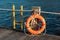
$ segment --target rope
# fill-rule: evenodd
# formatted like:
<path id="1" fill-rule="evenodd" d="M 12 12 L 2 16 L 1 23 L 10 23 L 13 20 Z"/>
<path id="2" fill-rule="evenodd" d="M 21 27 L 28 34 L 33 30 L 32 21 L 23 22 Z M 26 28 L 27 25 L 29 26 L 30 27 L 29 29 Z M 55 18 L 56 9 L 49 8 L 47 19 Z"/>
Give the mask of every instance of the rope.
<path id="1" fill-rule="evenodd" d="M 12 9 L 8 9 L 0 8 L 0 11 L 12 11 Z"/>
<path id="2" fill-rule="evenodd" d="M 8 9 L 0 8 L 0 11 L 12 11 L 12 9 Z M 33 10 L 21 10 L 23 11 L 27 11 L 28 12 Z M 20 10 L 14 10 L 17 11 L 22 11 Z"/>
<path id="3" fill-rule="evenodd" d="M 59 16 L 60 13 L 54 12 L 53 12 L 41 11 L 41 13 L 52 14 L 58 14 Z"/>
<path id="4" fill-rule="evenodd" d="M 50 14 L 56 14 L 60 15 L 60 13 L 54 12 L 53 12 L 41 11 L 41 13 Z M 0 11 L 12 11 L 12 9 L 8 9 L 0 8 Z M 22 11 L 28 12 L 32 11 L 34 10 L 24 10 Z M 16 11 L 20 11 L 22 10 L 14 10 Z"/>

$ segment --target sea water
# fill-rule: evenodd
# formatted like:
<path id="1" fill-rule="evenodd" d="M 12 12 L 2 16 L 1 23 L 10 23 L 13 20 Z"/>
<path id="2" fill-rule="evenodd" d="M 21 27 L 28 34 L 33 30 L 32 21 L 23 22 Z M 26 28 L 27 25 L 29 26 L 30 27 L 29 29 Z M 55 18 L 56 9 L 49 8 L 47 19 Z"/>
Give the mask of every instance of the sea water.
<path id="1" fill-rule="evenodd" d="M 14 4 L 16 8 L 16 9 L 20 10 L 20 6 L 23 5 L 24 6 L 24 10 L 31 10 L 32 8 L 32 6 L 37 6 L 41 7 L 41 11 L 46 11 L 51 12 L 49 11 L 54 12 L 60 12 L 60 0 L 0 0 L 0 8 L 11 9 L 12 9 L 12 5 Z M 55 30 L 60 30 L 60 18 L 57 17 L 60 15 L 52 14 L 47 14 L 41 13 L 41 15 L 45 18 L 46 22 L 46 29 L 47 33 L 52 34 L 53 34 L 57 31 Z M 13 28 L 13 23 L 12 16 L 12 12 L 10 11 L 0 11 L 0 27 Z M 31 17 L 31 12 L 24 12 L 24 24 L 26 20 L 30 15 Z M 20 12 L 16 12 L 16 21 L 19 22 L 20 22 Z M 18 29 L 21 27 L 19 25 L 15 25 L 17 26 L 17 30 Z"/>

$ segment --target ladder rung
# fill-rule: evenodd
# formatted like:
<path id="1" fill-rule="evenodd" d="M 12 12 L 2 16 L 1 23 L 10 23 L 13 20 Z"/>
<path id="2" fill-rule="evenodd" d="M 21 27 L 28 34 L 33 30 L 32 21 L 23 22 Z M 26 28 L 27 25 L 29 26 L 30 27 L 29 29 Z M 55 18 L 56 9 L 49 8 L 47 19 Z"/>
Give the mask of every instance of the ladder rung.
<path id="1" fill-rule="evenodd" d="M 15 24 L 19 25 L 23 22 L 18 22 Z"/>
<path id="2" fill-rule="evenodd" d="M 18 25 L 20 25 L 20 23 L 15 23 Z"/>
<path id="3" fill-rule="evenodd" d="M 15 22 L 18 23 L 23 23 L 21 22 Z"/>

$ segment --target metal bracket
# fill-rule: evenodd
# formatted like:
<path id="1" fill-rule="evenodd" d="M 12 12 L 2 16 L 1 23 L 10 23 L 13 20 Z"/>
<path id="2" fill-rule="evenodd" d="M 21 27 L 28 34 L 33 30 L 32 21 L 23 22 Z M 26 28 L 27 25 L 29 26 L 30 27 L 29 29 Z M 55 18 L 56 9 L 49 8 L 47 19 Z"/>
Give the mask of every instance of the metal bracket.
<path id="1" fill-rule="evenodd" d="M 33 13 L 31 14 L 39 14 L 39 16 L 41 12 L 41 8 L 36 6 L 34 6 L 32 7 Z"/>

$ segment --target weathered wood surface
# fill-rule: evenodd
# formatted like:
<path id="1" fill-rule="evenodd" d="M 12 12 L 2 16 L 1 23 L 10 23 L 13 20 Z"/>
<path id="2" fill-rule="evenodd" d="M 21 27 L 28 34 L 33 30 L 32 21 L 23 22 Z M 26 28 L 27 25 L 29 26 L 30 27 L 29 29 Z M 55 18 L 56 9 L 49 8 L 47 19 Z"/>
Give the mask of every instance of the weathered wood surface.
<path id="1" fill-rule="evenodd" d="M 24 33 L 20 32 L 12 31 L 14 30 L 2 29 L 0 27 L 0 40 L 60 40 L 60 36 L 50 35 L 47 34 L 45 35 L 33 36 L 26 36 Z"/>

